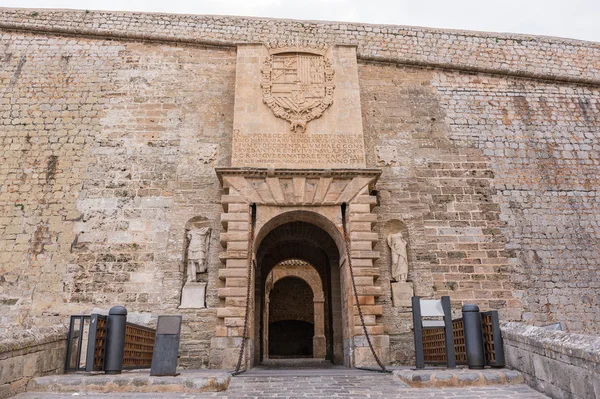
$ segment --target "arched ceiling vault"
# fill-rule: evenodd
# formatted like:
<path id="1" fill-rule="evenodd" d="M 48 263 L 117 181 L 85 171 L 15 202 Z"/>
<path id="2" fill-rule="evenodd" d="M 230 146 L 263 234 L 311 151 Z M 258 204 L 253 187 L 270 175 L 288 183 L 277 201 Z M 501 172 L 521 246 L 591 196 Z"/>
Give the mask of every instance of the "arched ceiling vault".
<path id="1" fill-rule="evenodd" d="M 258 247 L 256 257 L 258 265 L 264 280 L 273 267 L 284 260 L 293 259 L 300 259 L 312 265 L 318 272 L 324 282 L 327 274 L 326 267 L 339 264 L 339 253 L 336 243 L 328 233 L 315 225 L 305 222 L 290 222 L 277 227 L 267 234 Z"/>

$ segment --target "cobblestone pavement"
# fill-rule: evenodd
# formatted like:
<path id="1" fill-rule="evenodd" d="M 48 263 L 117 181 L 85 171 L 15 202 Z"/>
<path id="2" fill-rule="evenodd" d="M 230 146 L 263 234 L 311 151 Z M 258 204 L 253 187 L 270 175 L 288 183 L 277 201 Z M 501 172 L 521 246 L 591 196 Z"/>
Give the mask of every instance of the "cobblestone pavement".
<path id="1" fill-rule="evenodd" d="M 494 399 L 517 398 L 547 398 L 526 385 L 499 385 L 486 387 L 468 388 L 426 389 L 410 388 L 393 375 L 359 370 L 340 369 L 321 370 L 254 370 L 233 378 L 228 390 L 224 392 L 219 392 L 196 394 L 173 393 L 135 394 L 114 393 L 110 394 L 65 394 L 31 393 L 17 395 L 17 399 L 63 399 L 77 397 L 84 397 L 88 399 L 113 398 L 137 399 L 176 398 L 218 398 L 223 399 L 242 398 L 363 398 L 384 399 L 401 398 L 405 399 L 430 398 L 481 398 Z"/>

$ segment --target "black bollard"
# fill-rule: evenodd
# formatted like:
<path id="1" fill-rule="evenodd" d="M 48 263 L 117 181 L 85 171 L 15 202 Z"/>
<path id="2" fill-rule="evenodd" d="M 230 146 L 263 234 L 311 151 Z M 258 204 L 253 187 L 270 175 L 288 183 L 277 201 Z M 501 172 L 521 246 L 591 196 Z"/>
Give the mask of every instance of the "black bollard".
<path id="1" fill-rule="evenodd" d="M 126 321 L 127 311 L 125 307 L 121 306 L 114 306 L 109 310 L 109 314 L 107 322 L 107 328 L 106 347 L 104 365 L 104 370 L 106 374 L 120 374 L 123 368 L 125 339 L 126 333 Z"/>
<path id="2" fill-rule="evenodd" d="M 464 325 L 465 341 L 467 362 L 469 369 L 483 369 L 485 366 L 485 356 L 483 338 L 481 318 L 479 307 L 473 304 L 465 304 L 462 308 L 462 312 Z"/>

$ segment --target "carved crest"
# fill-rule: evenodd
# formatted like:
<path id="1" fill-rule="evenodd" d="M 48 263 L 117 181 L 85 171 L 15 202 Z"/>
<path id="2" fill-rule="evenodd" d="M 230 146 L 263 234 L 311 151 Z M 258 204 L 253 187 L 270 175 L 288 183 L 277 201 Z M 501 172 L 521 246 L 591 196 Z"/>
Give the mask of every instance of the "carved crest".
<path id="1" fill-rule="evenodd" d="M 276 116 L 289 122 L 291 131 L 305 132 L 308 122 L 323 115 L 324 111 L 333 103 L 333 92 L 335 86 L 333 82 L 334 71 L 332 67 L 331 60 L 325 57 L 326 48 L 320 44 L 297 43 L 296 45 L 276 43 L 267 45 L 270 54 L 264 62 L 262 70 L 262 79 L 261 86 L 263 93 L 263 102 L 268 105 Z"/>
<path id="2" fill-rule="evenodd" d="M 216 159 L 217 153 L 218 145 L 214 144 L 204 144 L 197 148 L 197 150 L 199 158 L 202 163 L 206 164 L 210 163 Z"/>
<path id="3" fill-rule="evenodd" d="M 379 162 L 381 162 L 385 165 L 390 165 L 394 162 L 398 162 L 397 161 L 398 156 L 396 147 L 388 146 L 377 146 L 375 147 Z"/>

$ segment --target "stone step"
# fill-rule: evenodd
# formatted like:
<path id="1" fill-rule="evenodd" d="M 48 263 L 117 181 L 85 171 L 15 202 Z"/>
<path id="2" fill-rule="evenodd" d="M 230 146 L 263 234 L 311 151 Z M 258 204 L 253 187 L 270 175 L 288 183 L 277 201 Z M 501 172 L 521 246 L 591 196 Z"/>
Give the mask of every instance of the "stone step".
<path id="1" fill-rule="evenodd" d="M 490 398 L 499 399 L 548 399 L 524 384 L 510 384 L 486 386 L 467 386 L 443 388 L 413 388 L 402 382 L 396 375 L 346 368 L 329 364 L 312 359 L 303 362 L 299 360 L 286 361 L 267 361 L 258 367 L 231 379 L 227 391 L 198 393 L 180 392 L 124 392 L 115 390 L 109 393 L 93 392 L 29 392 L 18 395 L 14 399 L 65 399 L 80 396 L 90 399 L 112 398 L 127 399 L 148 399 L 211 398 L 230 399 L 234 398 L 265 399 L 308 397 L 313 398 L 340 398 L 403 399 L 420 399 L 424 398 L 451 399 L 463 398 L 478 399 Z M 403 371 L 408 368 L 389 367 L 396 371 Z M 437 369 L 442 372 L 449 371 L 445 369 Z"/>
<path id="2" fill-rule="evenodd" d="M 418 370 L 406 368 L 393 370 L 393 374 L 398 377 L 401 381 L 412 387 L 419 388 L 436 388 L 459 387 L 484 386 L 506 384 L 523 384 L 524 380 L 523 376 L 519 371 L 502 368 L 502 369 L 487 368 L 481 370 L 469 369 L 465 366 L 460 366 L 455 369 L 439 368 L 429 368 Z"/>
<path id="3" fill-rule="evenodd" d="M 334 367 L 336 368 L 324 369 L 259 369 L 255 368 L 240 374 L 233 378 L 252 378 L 256 380 L 261 379 L 265 379 L 273 381 L 279 379 L 283 380 L 290 377 L 317 378 L 327 376 L 338 376 L 357 377 L 362 376 L 375 377 L 384 376 L 387 374 L 358 369 L 353 369 L 342 367 Z"/>
<path id="4" fill-rule="evenodd" d="M 184 370 L 177 376 L 169 376 L 161 377 L 149 375 L 149 370 L 142 371 L 127 371 L 117 375 L 78 373 L 48 376 L 35 378 L 30 381 L 27 388 L 27 392 L 62 393 L 149 393 L 172 392 L 188 393 L 209 392 L 217 392 L 227 390 L 232 376 L 227 372 L 220 370 Z"/>

